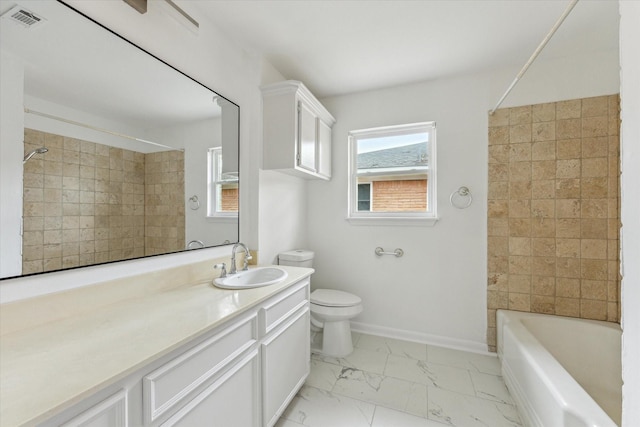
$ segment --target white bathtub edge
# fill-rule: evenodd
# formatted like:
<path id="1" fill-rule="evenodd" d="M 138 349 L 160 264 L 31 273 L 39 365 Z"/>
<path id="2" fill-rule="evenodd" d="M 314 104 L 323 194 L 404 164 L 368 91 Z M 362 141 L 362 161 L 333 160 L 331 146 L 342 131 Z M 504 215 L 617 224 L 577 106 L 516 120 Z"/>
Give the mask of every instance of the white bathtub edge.
<path id="1" fill-rule="evenodd" d="M 544 427 L 541 421 L 535 412 L 528 403 L 526 395 L 520 386 L 518 382 L 514 379 L 514 375 L 511 370 L 508 364 L 504 364 L 501 359 L 501 370 L 504 381 L 515 403 L 518 410 L 518 413 L 524 426 L 533 427 Z"/>
<path id="2" fill-rule="evenodd" d="M 550 316 L 535 313 L 517 312 L 505 310 L 499 310 L 497 314 L 498 338 L 498 355 L 504 380 L 515 401 L 520 415 L 526 427 L 550 427 L 554 426 L 575 427 L 587 426 L 592 427 L 613 427 L 617 425 L 600 407 L 541 343 L 536 338 L 520 320 L 540 316 Z M 517 373 L 513 371 L 508 360 L 517 349 L 509 349 L 505 357 L 504 347 L 505 335 L 505 329 L 511 340 L 516 340 L 525 349 L 523 356 L 527 363 L 531 365 L 532 370 L 543 370 L 545 375 L 536 376 L 537 380 L 543 383 L 557 405 L 556 412 L 560 411 L 558 424 L 545 424 L 539 416 L 532 398 L 541 399 L 540 394 L 530 398 L 520 383 Z M 545 407 L 543 416 L 547 416 L 554 408 Z M 559 321 L 577 319 L 555 316 Z M 580 406 L 586 402 L 591 402 L 586 409 Z M 521 380 L 527 381 L 526 375 Z M 576 408 L 580 408 L 578 416 Z M 535 358 L 532 353 L 536 354 Z"/>

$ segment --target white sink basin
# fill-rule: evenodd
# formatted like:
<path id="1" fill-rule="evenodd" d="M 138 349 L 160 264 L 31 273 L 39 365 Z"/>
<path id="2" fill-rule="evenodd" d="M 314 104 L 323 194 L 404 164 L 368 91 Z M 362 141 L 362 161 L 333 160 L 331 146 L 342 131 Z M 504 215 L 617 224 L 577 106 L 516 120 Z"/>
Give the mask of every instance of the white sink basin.
<path id="1" fill-rule="evenodd" d="M 244 289 L 260 287 L 275 284 L 280 282 L 287 278 L 288 274 L 286 271 L 276 267 L 258 267 L 246 271 L 242 271 L 224 278 L 218 278 L 214 280 L 214 285 L 220 288 L 227 289 Z"/>

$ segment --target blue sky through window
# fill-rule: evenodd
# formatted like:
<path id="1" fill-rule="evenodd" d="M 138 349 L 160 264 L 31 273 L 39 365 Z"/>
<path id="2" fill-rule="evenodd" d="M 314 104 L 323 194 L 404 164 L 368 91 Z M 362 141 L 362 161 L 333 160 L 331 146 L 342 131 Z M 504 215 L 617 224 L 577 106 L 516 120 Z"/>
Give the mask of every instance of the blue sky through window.
<path id="1" fill-rule="evenodd" d="M 410 145 L 423 142 L 428 141 L 428 133 L 424 132 L 417 133 L 402 135 L 397 135 L 385 137 L 380 137 L 364 139 L 359 139 L 357 142 L 357 151 L 359 154 L 404 146 Z"/>

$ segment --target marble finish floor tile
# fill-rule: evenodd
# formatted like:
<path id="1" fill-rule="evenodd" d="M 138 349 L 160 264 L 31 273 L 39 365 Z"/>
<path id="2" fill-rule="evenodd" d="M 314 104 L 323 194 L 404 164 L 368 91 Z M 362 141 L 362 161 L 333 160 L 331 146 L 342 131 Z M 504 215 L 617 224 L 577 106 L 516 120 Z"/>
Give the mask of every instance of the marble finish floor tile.
<path id="1" fill-rule="evenodd" d="M 274 427 L 299 427 L 304 425 L 282 418 L 280 418 Z"/>
<path id="2" fill-rule="evenodd" d="M 310 372 L 305 383 L 305 385 L 328 391 L 332 390 L 336 382 L 342 371 L 343 367 L 336 364 L 327 363 L 317 359 L 313 358 L 310 362 Z"/>
<path id="3" fill-rule="evenodd" d="M 375 407 L 373 404 L 332 393 L 312 387 L 304 386 L 287 408 L 281 418 L 308 427 L 370 427 Z"/>
<path id="4" fill-rule="evenodd" d="M 356 347 L 351 354 L 343 358 L 337 358 L 323 355 L 313 354 L 312 358 L 316 360 L 364 371 L 379 374 L 383 374 L 388 355 L 384 353 L 364 349 Z"/>
<path id="5" fill-rule="evenodd" d="M 425 361 L 419 360 L 413 360 L 398 356 L 390 355 L 388 359 L 384 374 L 391 377 L 416 382 L 434 387 L 471 395 L 475 395 L 473 384 L 468 370 L 437 364 L 431 364 Z"/>
<path id="6" fill-rule="evenodd" d="M 405 341 L 384 337 L 362 334 L 356 346 L 364 349 L 371 350 L 418 360 L 427 360 L 427 348 L 426 344 Z"/>
<path id="7" fill-rule="evenodd" d="M 515 404 L 502 378 L 503 377 L 470 371 L 470 373 L 477 397 L 478 397 L 502 403 L 513 405 Z"/>
<path id="8" fill-rule="evenodd" d="M 415 383 L 364 371 L 348 368 L 344 368 L 333 389 L 332 392 L 338 394 L 400 410 L 405 410 L 409 401 L 409 397 L 423 386 Z"/>
<path id="9" fill-rule="evenodd" d="M 439 389 L 428 388 L 428 418 L 442 423 L 457 427 L 484 427 L 491 426 L 518 427 L 522 426 L 520 419 L 515 406 L 509 405 Z"/>
<path id="10" fill-rule="evenodd" d="M 448 425 L 442 423 L 408 414 L 403 412 L 390 409 L 381 406 L 377 406 L 373 420 L 372 427 L 443 427 Z"/>
<path id="11" fill-rule="evenodd" d="M 433 363 L 445 365 L 493 375 L 501 375 L 501 366 L 497 356 L 474 353 L 428 345 L 427 348 L 427 361 Z"/>
<path id="12" fill-rule="evenodd" d="M 353 333 L 354 353 L 341 359 L 312 354 L 310 375 L 275 427 L 391 427 L 440 427 L 444 426 L 465 427 L 518 427 L 522 425 L 516 408 L 502 378 L 499 360 L 494 356 L 413 343 L 382 337 Z"/>

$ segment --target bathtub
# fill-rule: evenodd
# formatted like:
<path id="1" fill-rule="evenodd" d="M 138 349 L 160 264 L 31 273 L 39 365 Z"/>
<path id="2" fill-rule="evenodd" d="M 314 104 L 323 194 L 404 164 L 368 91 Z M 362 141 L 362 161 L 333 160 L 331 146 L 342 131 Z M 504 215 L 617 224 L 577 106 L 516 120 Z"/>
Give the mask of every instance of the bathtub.
<path id="1" fill-rule="evenodd" d="M 526 426 L 555 427 L 615 427 L 621 424 L 622 385 L 621 372 L 621 328 L 614 323 L 540 314 L 498 310 L 497 315 L 497 351 L 502 364 L 502 373 L 506 384 L 516 402 L 521 418 Z"/>

